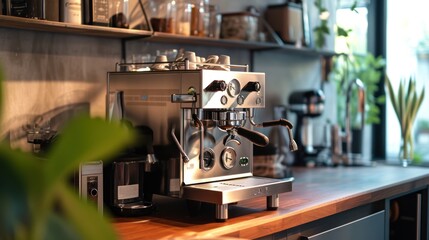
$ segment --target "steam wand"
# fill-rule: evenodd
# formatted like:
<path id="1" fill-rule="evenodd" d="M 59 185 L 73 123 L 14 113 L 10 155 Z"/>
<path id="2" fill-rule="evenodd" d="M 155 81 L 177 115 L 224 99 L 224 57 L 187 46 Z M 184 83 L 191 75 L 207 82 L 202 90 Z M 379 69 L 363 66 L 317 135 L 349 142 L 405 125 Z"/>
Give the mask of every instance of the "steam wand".
<path id="1" fill-rule="evenodd" d="M 171 97 L 171 102 L 176 103 L 192 103 L 192 119 L 194 123 L 200 130 L 200 142 L 199 146 L 200 154 L 199 161 L 200 159 L 200 167 L 201 169 L 204 165 L 204 131 L 205 131 L 203 123 L 198 117 L 197 114 L 196 101 L 197 103 L 197 94 L 194 88 L 190 88 L 187 94 L 172 94 Z M 179 141 L 175 135 L 174 130 L 175 129 L 172 129 L 171 134 L 172 138 L 179 150 L 182 155 L 182 159 L 185 163 L 190 161 L 189 157 L 185 152 Z"/>
<path id="2" fill-rule="evenodd" d="M 293 126 L 291 122 L 285 119 L 282 119 L 260 123 L 259 124 L 254 122 L 254 109 L 247 109 L 248 117 L 249 115 L 249 120 L 252 125 L 256 127 L 267 127 L 278 126 L 282 126 L 286 127 L 288 131 L 289 143 L 289 150 L 293 152 L 298 150 L 298 148 L 297 144 L 293 138 L 293 135 L 292 130 Z"/>

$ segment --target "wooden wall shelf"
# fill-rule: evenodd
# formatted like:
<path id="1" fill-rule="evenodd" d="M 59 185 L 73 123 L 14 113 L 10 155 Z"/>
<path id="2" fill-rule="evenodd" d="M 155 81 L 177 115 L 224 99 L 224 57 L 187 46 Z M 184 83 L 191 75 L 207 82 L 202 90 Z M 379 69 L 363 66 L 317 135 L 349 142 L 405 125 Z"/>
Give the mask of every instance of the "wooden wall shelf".
<path id="1" fill-rule="evenodd" d="M 85 35 L 102 37 L 117 38 L 139 38 L 150 37 L 153 33 L 149 31 L 117 28 L 100 26 L 74 24 L 54 21 L 25 18 L 10 16 L 0 15 L 0 27 L 19 29 L 25 30 L 40 31 L 58 33 L 64 33 L 80 35 Z"/>
<path id="2" fill-rule="evenodd" d="M 207 46 L 221 47 L 230 48 L 237 48 L 255 50 L 278 49 L 279 45 L 275 43 L 265 42 L 245 41 L 237 40 L 219 39 L 204 37 L 188 36 L 158 32 L 154 32 L 153 36 L 149 39 L 147 39 L 148 41 L 166 43 L 172 43 L 189 44 Z"/>
<path id="3" fill-rule="evenodd" d="M 101 26 L 74 24 L 54 21 L 24 18 L 12 16 L 0 15 L 0 27 L 36 31 L 82 35 L 101 37 L 115 38 L 127 40 L 128 39 L 138 39 L 145 38 L 146 41 L 161 43 L 168 43 L 189 44 L 203 46 L 234 48 L 245 49 L 257 51 L 270 50 L 276 50 L 290 52 L 290 53 L 314 56 L 332 56 L 336 53 L 327 51 L 320 51 L 304 47 L 298 48 L 292 45 L 282 45 L 271 42 L 253 42 L 236 40 L 220 39 L 216 39 L 203 37 L 185 36 L 159 32 L 155 32 L 144 30 L 127 29 Z"/>

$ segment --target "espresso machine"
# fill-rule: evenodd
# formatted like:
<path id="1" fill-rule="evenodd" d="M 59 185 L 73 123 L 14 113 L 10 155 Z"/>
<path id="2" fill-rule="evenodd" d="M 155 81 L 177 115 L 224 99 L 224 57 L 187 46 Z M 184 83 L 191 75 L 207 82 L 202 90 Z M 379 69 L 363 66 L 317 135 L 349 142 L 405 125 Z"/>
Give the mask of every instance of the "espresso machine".
<path id="1" fill-rule="evenodd" d="M 145 165 L 158 164 L 157 168 L 152 168 L 152 178 L 144 180 L 155 194 L 208 203 L 216 205 L 216 220 L 225 221 L 228 217 L 228 205 L 237 202 L 257 197 L 266 197 L 268 210 L 278 209 L 279 203 L 279 194 L 292 190 L 293 178 L 275 179 L 253 176 L 253 145 L 264 146 L 269 142 L 268 137 L 252 129 L 257 127 L 284 126 L 288 131 L 291 144 L 290 149 L 296 151 L 296 145 L 293 139 L 292 124 L 285 119 L 259 123 L 254 122 L 255 111 L 265 107 L 265 73 L 247 72 L 248 66 L 228 65 L 231 71 L 214 70 L 205 68 L 191 70 L 181 69 L 158 71 L 117 71 L 108 73 L 106 111 L 109 114 L 120 111 L 119 115 L 133 126 L 149 128 L 153 131 L 153 149 L 155 161 L 147 161 Z M 122 96 L 119 104 L 117 95 Z M 188 66 L 187 59 L 183 65 Z M 233 66 L 240 70 L 232 70 Z M 123 65 L 117 69 L 124 69 Z"/>
<path id="2" fill-rule="evenodd" d="M 318 117 L 323 113 L 324 107 L 325 97 L 323 91 L 319 89 L 310 89 L 312 90 L 297 91 L 292 93 L 289 97 L 288 101 L 289 105 L 288 107 L 289 111 L 295 113 L 297 117 L 296 124 L 295 136 L 294 137 L 298 146 L 298 151 L 295 152 L 295 156 L 294 165 L 298 165 L 301 166 L 306 165 L 306 156 L 312 155 L 316 153 L 313 143 L 313 128 L 312 119 Z"/>

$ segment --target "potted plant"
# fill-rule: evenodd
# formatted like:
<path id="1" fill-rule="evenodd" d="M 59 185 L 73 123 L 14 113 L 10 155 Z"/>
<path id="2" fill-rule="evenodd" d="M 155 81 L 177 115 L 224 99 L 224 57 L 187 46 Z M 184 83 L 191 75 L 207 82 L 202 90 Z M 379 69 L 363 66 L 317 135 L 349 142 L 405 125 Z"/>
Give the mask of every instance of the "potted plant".
<path id="1" fill-rule="evenodd" d="M 0 142 L 0 239 L 30 239 L 34 240 L 49 239 L 116 239 L 116 234 L 108 218 L 97 211 L 95 205 L 78 198 L 78 194 L 68 184 L 69 176 L 77 170 L 80 163 L 104 159 L 109 157 L 131 142 L 134 137 L 133 133 L 119 124 L 109 123 L 102 119 L 91 119 L 87 117 L 80 117 L 70 122 L 47 154 L 46 158 L 41 159 L 32 154 L 13 149 L 5 142 Z M 0 100 L 1 98 L 2 72 L 0 68 Z"/>
<path id="2" fill-rule="evenodd" d="M 419 94 L 416 88 L 416 83 L 415 78 L 411 77 L 407 80 L 402 78 L 396 93 L 389 78 L 386 76 L 385 82 L 390 101 L 397 117 L 400 126 L 401 132 L 401 145 L 399 155 L 399 157 L 404 167 L 408 166 L 414 159 L 414 143 L 413 130 L 414 122 L 425 95 L 424 86 Z"/>

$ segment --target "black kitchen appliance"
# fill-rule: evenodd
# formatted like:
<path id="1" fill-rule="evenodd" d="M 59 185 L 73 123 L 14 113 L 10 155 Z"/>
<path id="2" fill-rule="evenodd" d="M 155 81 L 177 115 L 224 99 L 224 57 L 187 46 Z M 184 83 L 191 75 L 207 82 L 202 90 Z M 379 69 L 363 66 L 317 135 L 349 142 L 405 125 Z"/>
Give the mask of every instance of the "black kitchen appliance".
<path id="1" fill-rule="evenodd" d="M 289 97 L 289 111 L 295 113 L 297 117 L 295 134 L 294 138 L 298 146 L 298 151 L 295 152 L 295 156 L 294 165 L 302 166 L 306 164 L 305 159 L 307 155 L 315 154 L 313 143 L 312 123 L 311 119 L 319 116 L 323 113 L 324 107 L 325 97 L 323 91 L 319 89 L 310 89 L 312 90 L 297 91 L 292 93 Z"/>
<path id="2" fill-rule="evenodd" d="M 135 128 L 139 134 L 139 138 L 135 141 L 137 143 L 118 156 L 114 158 L 112 162 L 105 164 L 104 171 L 105 192 L 104 199 L 107 206 L 115 215 L 124 216 L 137 216 L 150 214 L 154 208 L 152 202 L 152 196 L 154 189 L 153 185 L 158 182 L 156 179 L 157 162 L 153 154 L 153 149 L 152 145 L 153 133 L 151 129 L 145 126 L 139 126 Z"/>

